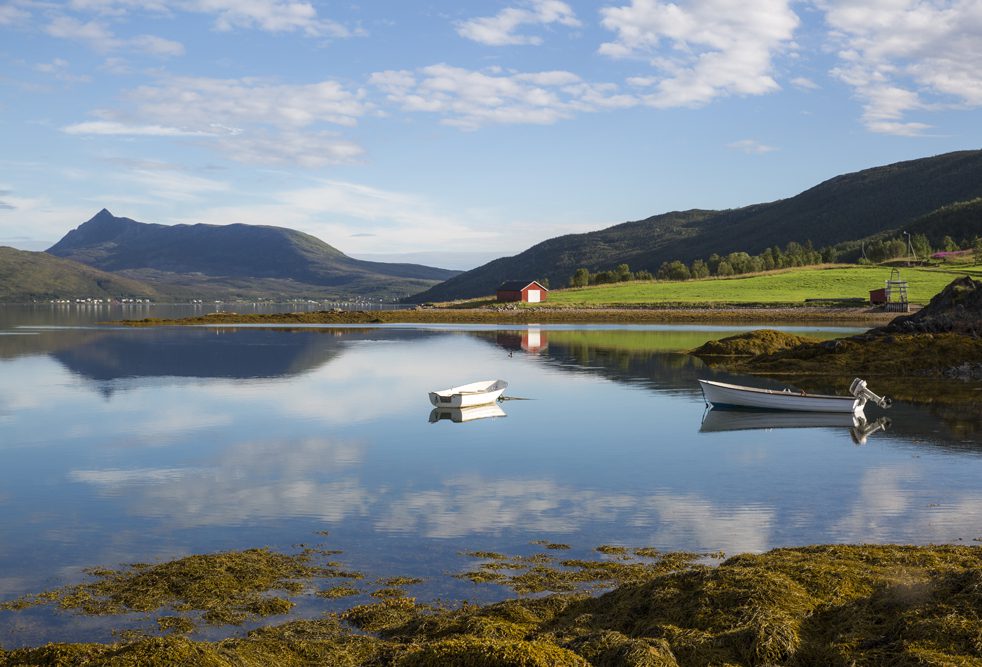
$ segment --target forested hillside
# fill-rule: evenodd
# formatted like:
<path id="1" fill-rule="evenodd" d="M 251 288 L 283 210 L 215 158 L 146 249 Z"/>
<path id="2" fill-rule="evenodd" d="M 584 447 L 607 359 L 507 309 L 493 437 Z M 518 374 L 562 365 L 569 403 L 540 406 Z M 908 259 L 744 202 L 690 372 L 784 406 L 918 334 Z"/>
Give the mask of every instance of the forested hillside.
<path id="1" fill-rule="evenodd" d="M 679 260 L 683 262 L 739 251 L 756 254 L 770 247 L 811 241 L 814 247 L 828 246 L 904 227 L 943 208 L 982 197 L 982 151 L 964 151 L 889 165 L 837 176 L 791 198 L 724 211 L 697 210 L 668 213 L 590 233 L 564 236 L 547 240 L 515 256 L 496 260 L 460 275 L 411 298 L 417 302 L 466 298 L 492 293 L 499 282 L 511 279 L 548 279 L 552 285 L 564 285 L 579 267 L 595 272 L 628 263 L 632 269 L 656 272 L 664 261 Z"/>

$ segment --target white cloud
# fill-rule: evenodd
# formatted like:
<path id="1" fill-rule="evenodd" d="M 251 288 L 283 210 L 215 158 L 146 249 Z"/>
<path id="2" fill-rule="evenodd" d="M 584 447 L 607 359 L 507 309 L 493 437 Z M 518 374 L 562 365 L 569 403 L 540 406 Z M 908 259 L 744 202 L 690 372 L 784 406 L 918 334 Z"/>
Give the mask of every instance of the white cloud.
<path id="1" fill-rule="evenodd" d="M 777 148 L 764 144 L 754 139 L 745 139 L 727 144 L 727 148 L 740 151 L 749 154 L 763 154 L 776 151 Z"/>
<path id="2" fill-rule="evenodd" d="M 538 36 L 517 34 L 516 31 L 523 26 L 549 25 L 555 23 L 569 27 L 577 27 L 581 25 L 570 6 L 558 0 L 529 0 L 524 7 L 508 7 L 492 17 L 483 17 L 457 23 L 457 33 L 463 37 L 483 44 L 495 46 L 510 45 L 537 45 L 542 43 L 542 38 Z"/>
<path id="3" fill-rule="evenodd" d="M 360 145 L 318 127 L 325 125 L 353 126 L 371 107 L 364 100 L 363 91 L 350 91 L 334 81 L 295 85 L 256 79 L 221 79 L 186 77 L 172 77 L 129 91 L 125 96 L 131 108 L 94 111 L 101 119 L 78 123 L 62 128 L 66 133 L 80 135 L 106 135 L 156 137 L 198 137 L 206 145 L 239 162 L 298 166 L 310 168 L 353 161 L 364 152 Z"/>
<path id="4" fill-rule="evenodd" d="M 62 237 L 65 233 L 66 221 L 79 221 L 88 219 L 92 214 L 91 205 L 81 205 L 67 206 L 59 205 L 45 197 L 33 197 L 5 194 L 3 200 L 6 206 L 0 208 L 0 237 L 24 239 L 16 243 L 17 247 L 38 250 L 48 247 Z"/>
<path id="5" fill-rule="evenodd" d="M 174 57 L 183 56 L 185 52 L 184 46 L 179 42 L 151 35 L 140 35 L 128 41 L 130 46 L 141 52 L 161 57 Z"/>
<path id="6" fill-rule="evenodd" d="M 45 31 L 50 36 L 62 39 L 68 39 L 87 43 L 98 50 L 108 50 L 119 44 L 113 32 L 101 22 L 95 21 L 83 22 L 67 16 L 57 16 L 46 26 Z"/>
<path id="7" fill-rule="evenodd" d="M 158 168 L 143 167 L 126 170 L 118 178 L 126 183 L 138 185 L 141 193 L 167 201 L 196 201 L 203 195 L 210 195 L 232 191 L 228 183 L 191 174 L 172 166 L 162 166 Z"/>
<path id="8" fill-rule="evenodd" d="M 71 73 L 69 62 L 61 58 L 54 58 L 50 62 L 44 63 L 39 63 L 33 67 L 37 71 L 49 75 L 61 81 L 72 83 L 85 83 L 91 81 L 91 77 L 87 75 L 77 75 Z"/>
<path id="9" fill-rule="evenodd" d="M 307 168 L 318 168 L 330 164 L 338 164 L 351 162 L 363 155 L 364 149 L 356 143 L 340 138 L 337 134 L 329 132 L 315 132 L 283 131 L 273 134 L 259 130 L 246 135 L 228 135 L 211 143 L 235 161 L 251 164 L 284 165 L 295 165 Z"/>
<path id="10" fill-rule="evenodd" d="M 435 113 L 441 115 L 444 124 L 472 130 L 488 124 L 549 124 L 572 117 L 575 113 L 634 106 L 639 102 L 635 97 L 620 93 L 615 85 L 589 83 L 572 73 L 564 71 L 525 73 L 503 73 L 495 68 L 482 71 L 469 70 L 444 64 L 438 64 L 422 68 L 416 73 L 404 70 L 378 72 L 371 75 L 370 83 L 387 94 L 388 100 L 399 105 L 406 111 Z"/>
<path id="11" fill-rule="evenodd" d="M 93 121 L 74 124 L 65 127 L 61 130 L 67 134 L 86 135 L 123 136 L 145 136 L 168 137 L 201 136 L 211 136 L 211 133 L 194 130 L 188 130 L 158 125 L 129 125 L 112 121 Z"/>
<path id="12" fill-rule="evenodd" d="M 252 224 L 269 224 L 269 220 L 289 220 L 289 226 L 328 240 L 336 246 L 339 239 L 348 239 L 340 248 L 345 253 L 396 247 L 407 250 L 424 250 L 432 248 L 432 238 L 439 238 L 443 248 L 472 248 L 476 242 L 486 245 L 490 239 L 497 240 L 499 232 L 479 216 L 469 212 L 464 215 L 453 215 L 425 197 L 413 194 L 382 189 L 356 183 L 332 180 L 322 180 L 309 187 L 271 193 L 272 203 L 246 206 L 227 206 L 210 208 L 195 214 L 195 221 L 222 224 L 237 222 Z M 354 238 L 353 234 L 368 231 L 377 232 L 376 236 Z"/>
<path id="13" fill-rule="evenodd" d="M 30 14 L 27 12 L 12 5 L 0 5 L 0 25 L 11 25 L 25 21 L 30 18 Z"/>
<path id="14" fill-rule="evenodd" d="M 139 116 L 170 125 L 194 127 L 203 129 L 235 123 L 271 125 L 276 127 L 301 128 L 317 123 L 328 123 L 351 127 L 369 110 L 361 91 L 348 91 L 338 82 L 327 80 L 310 84 L 280 84 L 260 79 L 219 79 L 200 77 L 173 77 L 161 80 L 160 84 L 142 86 L 130 92 L 126 97 L 136 105 Z"/>
<path id="15" fill-rule="evenodd" d="M 820 86 L 812 80 L 806 77 L 796 77 L 791 80 L 790 83 L 801 90 L 816 90 L 820 88 Z"/>
<path id="16" fill-rule="evenodd" d="M 977 108 L 982 105 L 982 4 L 975 0 L 950 0 L 935 2 L 920 0 L 880 0 L 872 3 L 853 0 L 820 2 L 831 31 L 831 38 L 838 50 L 840 64 L 831 73 L 852 87 L 863 103 L 862 119 L 867 128 L 875 132 L 906 135 L 919 134 L 930 125 L 907 120 L 909 112 L 951 108 Z"/>
<path id="17" fill-rule="evenodd" d="M 789 5 L 789 0 L 753 0 L 741 3 L 721 3 L 714 0 L 692 0 L 683 4 L 664 3 L 657 0 L 632 0 L 629 5 L 601 9 L 603 27 L 616 33 L 616 40 L 602 44 L 599 53 L 615 58 L 647 58 L 663 75 L 658 77 L 654 92 L 646 97 L 646 103 L 657 108 L 703 105 L 718 97 L 729 95 L 759 95 L 776 91 L 779 87 L 772 75 L 772 60 L 775 55 L 792 47 L 792 37 L 800 21 Z"/>
<path id="18" fill-rule="evenodd" d="M 139 35 L 130 39 L 118 39 L 113 31 L 102 22 L 95 20 L 84 22 L 68 16 L 55 16 L 45 28 L 45 32 L 50 36 L 84 43 L 94 50 L 103 53 L 123 49 L 160 57 L 184 56 L 184 47 L 181 43 L 152 35 Z"/>
<path id="19" fill-rule="evenodd" d="M 215 16 L 215 28 L 224 31 L 240 28 L 257 29 L 272 32 L 302 32 L 309 36 L 347 37 L 352 34 L 346 27 L 334 21 L 320 17 L 312 3 L 293 0 L 72 0 L 68 5 L 72 10 L 110 16 L 119 16 L 138 12 L 164 14 L 179 12 L 207 14 Z"/>

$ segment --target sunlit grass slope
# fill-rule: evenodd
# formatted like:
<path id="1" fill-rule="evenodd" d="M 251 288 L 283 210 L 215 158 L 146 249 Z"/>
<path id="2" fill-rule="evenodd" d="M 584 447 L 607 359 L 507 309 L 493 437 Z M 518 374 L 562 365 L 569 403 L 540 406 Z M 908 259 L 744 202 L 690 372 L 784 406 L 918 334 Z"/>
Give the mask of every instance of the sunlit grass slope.
<path id="1" fill-rule="evenodd" d="M 639 281 L 551 291 L 548 302 L 556 305 L 639 304 L 799 304 L 808 299 L 867 298 L 870 290 L 884 287 L 884 283 L 892 273 L 888 267 L 838 266 L 810 267 L 721 279 L 715 278 L 677 282 L 665 281 Z M 956 277 L 967 274 L 977 278 L 982 277 L 982 265 L 963 266 L 956 267 L 922 268 L 900 268 L 901 278 L 908 281 L 910 302 L 925 303 Z"/>

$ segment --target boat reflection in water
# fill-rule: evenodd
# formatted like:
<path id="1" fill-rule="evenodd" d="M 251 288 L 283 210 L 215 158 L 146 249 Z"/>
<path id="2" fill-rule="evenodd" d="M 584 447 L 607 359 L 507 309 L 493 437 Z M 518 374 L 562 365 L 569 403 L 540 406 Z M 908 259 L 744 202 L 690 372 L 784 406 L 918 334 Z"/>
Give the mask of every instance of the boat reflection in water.
<path id="1" fill-rule="evenodd" d="M 504 410 L 496 403 L 491 403 L 487 404 L 461 408 L 435 408 L 430 412 L 429 419 L 429 423 L 435 423 L 442 420 L 448 420 L 455 423 L 459 423 L 488 418 L 503 417 L 507 416 Z"/>
<path id="2" fill-rule="evenodd" d="M 865 444 L 868 437 L 878 431 L 887 429 L 891 424 L 890 420 L 884 416 L 870 422 L 862 411 L 854 413 L 831 413 L 744 409 L 709 407 L 704 414 L 699 432 L 717 432 L 760 429 L 765 430 L 785 428 L 848 428 L 855 444 Z"/>

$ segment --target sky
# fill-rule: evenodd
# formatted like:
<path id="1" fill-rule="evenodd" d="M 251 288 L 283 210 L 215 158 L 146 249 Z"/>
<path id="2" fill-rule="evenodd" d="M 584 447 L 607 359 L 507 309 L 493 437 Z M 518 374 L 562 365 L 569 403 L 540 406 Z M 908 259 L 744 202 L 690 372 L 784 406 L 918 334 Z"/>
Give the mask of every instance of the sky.
<path id="1" fill-rule="evenodd" d="M 0 245 L 43 250 L 105 207 L 116 215 L 160 224 L 269 224 L 302 230 L 355 257 L 468 269 L 561 234 L 585 232 L 674 210 L 730 208 L 789 197 L 839 174 L 903 160 L 982 147 L 982 0 L 623 0 L 583 2 L 557 0 L 314 2 L 289 0 L 0 0 Z"/>

